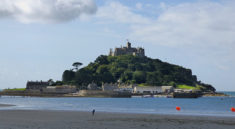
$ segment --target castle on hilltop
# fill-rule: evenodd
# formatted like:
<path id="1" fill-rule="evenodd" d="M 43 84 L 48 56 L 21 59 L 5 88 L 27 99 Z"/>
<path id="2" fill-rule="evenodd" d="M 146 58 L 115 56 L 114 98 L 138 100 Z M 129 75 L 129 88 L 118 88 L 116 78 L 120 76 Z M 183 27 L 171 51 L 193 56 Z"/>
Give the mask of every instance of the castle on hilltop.
<path id="1" fill-rule="evenodd" d="M 126 47 L 117 48 L 116 47 L 114 51 L 111 49 L 110 48 L 109 56 L 113 56 L 126 55 L 140 56 L 143 57 L 145 56 L 145 50 L 143 48 L 139 47 L 135 48 L 131 47 L 131 44 L 128 40 L 127 45 Z"/>

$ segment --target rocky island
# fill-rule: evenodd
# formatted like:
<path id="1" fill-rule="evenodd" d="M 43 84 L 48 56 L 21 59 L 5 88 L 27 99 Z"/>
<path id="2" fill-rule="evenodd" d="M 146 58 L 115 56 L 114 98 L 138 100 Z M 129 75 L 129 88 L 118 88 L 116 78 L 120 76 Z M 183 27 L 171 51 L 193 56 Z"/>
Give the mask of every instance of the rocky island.
<path id="1" fill-rule="evenodd" d="M 188 69 L 181 66 L 164 62 L 158 59 L 153 59 L 145 55 L 145 50 L 140 47 L 132 47 L 130 42 L 127 42 L 126 47 L 111 49 L 108 55 L 101 55 L 93 62 L 84 67 L 79 69 L 82 63 L 78 62 L 73 63 L 74 68 L 64 71 L 62 75 L 62 81 L 56 81 L 50 80 L 46 82 L 40 81 L 31 81 L 27 82 L 26 90 L 5 90 L 1 92 L 1 95 L 12 95 L 35 96 L 64 96 L 97 97 L 122 97 L 141 96 L 150 95 L 151 97 L 155 96 L 178 97 L 187 97 L 196 98 L 203 95 L 212 96 L 223 95 L 215 92 L 216 90 L 212 85 L 203 83 L 197 79 L 197 76 L 192 74 L 191 69 Z"/>

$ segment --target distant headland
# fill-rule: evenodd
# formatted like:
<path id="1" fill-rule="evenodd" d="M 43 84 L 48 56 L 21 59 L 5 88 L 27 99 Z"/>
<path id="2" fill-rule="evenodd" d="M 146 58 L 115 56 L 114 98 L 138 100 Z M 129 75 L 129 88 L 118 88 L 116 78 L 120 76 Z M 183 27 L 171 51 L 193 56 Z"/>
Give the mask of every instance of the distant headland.
<path id="1" fill-rule="evenodd" d="M 126 97 L 143 95 L 160 96 L 164 95 L 170 97 L 198 97 L 202 95 L 207 95 L 211 96 L 216 95 L 223 95 L 215 92 L 216 90 L 212 85 L 203 83 L 197 80 L 197 76 L 192 74 L 191 69 L 188 69 L 181 66 L 164 62 L 158 59 L 152 59 L 146 56 L 144 48 L 138 47 L 132 47 L 130 42 L 128 41 L 125 47 L 115 48 L 113 52 L 111 48 L 108 55 L 101 55 L 97 57 L 95 61 L 82 68 L 78 68 L 83 64 L 79 62 L 74 62 L 72 66 L 74 67 L 69 70 L 65 70 L 62 75 L 62 81 L 58 81 L 54 82 L 51 78 L 48 82 L 38 81 L 28 81 L 27 84 L 26 89 L 16 90 L 8 89 L 10 90 L 5 90 L 0 94 L 10 95 L 15 94 L 19 95 L 40 96 L 82 96 L 105 97 Z"/>

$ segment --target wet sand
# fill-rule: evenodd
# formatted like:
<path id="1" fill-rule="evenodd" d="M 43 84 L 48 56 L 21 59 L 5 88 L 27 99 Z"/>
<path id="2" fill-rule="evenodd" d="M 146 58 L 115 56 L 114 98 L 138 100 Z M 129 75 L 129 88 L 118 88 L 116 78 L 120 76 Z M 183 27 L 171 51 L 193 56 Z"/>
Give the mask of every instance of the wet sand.
<path id="1" fill-rule="evenodd" d="M 108 113 L 100 112 L 96 112 L 93 117 L 91 112 L 86 112 L 64 111 L 44 111 L 22 110 L 4 110 L 0 112 L 0 129 L 192 129 L 235 129 L 235 117 L 231 118 L 231 117 L 195 116 L 166 115 L 137 114 Z"/>
<path id="2" fill-rule="evenodd" d="M 14 106 L 16 105 L 6 104 L 0 104 L 0 107 L 7 107 Z"/>

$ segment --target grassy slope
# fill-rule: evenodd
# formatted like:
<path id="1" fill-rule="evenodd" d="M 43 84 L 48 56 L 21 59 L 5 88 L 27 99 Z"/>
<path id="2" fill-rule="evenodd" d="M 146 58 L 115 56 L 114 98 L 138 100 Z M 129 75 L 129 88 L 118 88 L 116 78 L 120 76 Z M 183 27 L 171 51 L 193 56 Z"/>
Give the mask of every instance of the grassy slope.
<path id="1" fill-rule="evenodd" d="M 199 90 L 205 88 L 203 86 L 197 85 L 195 86 L 197 87 L 186 85 L 177 85 L 176 88 L 183 89 L 195 89 Z"/>

